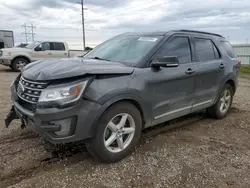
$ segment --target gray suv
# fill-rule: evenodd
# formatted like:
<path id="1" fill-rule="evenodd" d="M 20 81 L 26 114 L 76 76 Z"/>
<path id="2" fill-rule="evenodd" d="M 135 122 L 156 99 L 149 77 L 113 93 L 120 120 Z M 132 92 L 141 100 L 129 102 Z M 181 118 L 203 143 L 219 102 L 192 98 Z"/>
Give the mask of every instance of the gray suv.
<path id="1" fill-rule="evenodd" d="M 69 143 L 79 141 L 84 141 L 89 152 L 100 161 L 107 162 L 114 162 L 120 160 L 132 152 L 141 134 L 142 129 L 152 126 L 195 112 L 206 109 L 209 114 L 218 119 L 225 117 L 230 109 L 237 86 L 237 80 L 240 64 L 235 55 L 229 42 L 223 36 L 216 34 L 196 31 L 182 30 L 175 31 L 144 33 L 125 33 L 110 39 L 96 47 L 82 58 L 41 60 L 27 65 L 11 86 L 11 94 L 13 106 L 5 121 L 7 128 L 13 119 L 21 119 L 21 127 L 30 126 L 34 131 L 53 144 Z"/>

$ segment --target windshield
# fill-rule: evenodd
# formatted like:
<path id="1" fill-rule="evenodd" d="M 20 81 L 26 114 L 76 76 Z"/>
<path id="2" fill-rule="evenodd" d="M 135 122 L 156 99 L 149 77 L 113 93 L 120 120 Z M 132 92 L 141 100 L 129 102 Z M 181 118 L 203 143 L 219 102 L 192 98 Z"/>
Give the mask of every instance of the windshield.
<path id="1" fill-rule="evenodd" d="M 31 43 L 26 46 L 25 47 L 25 48 L 32 49 L 41 43 L 37 41 L 32 43 Z"/>
<path id="2" fill-rule="evenodd" d="M 121 36 L 115 37 L 101 44 L 95 48 L 84 57 L 87 58 L 92 58 L 111 61 L 120 62 L 130 66 L 134 66 L 157 44 L 160 40 L 161 36 L 132 36 L 125 35 Z"/>

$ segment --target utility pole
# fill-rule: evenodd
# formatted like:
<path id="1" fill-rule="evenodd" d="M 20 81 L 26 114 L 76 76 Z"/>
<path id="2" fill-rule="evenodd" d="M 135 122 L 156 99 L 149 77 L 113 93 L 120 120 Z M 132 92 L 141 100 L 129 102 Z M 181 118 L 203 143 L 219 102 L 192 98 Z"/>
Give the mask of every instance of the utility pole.
<path id="1" fill-rule="evenodd" d="M 85 29 L 84 16 L 84 5 L 83 7 L 84 3 L 83 5 L 83 0 L 81 0 L 82 14 L 82 23 L 83 37 L 83 50 L 85 50 Z"/>
<path id="2" fill-rule="evenodd" d="M 24 32 L 21 34 L 25 35 L 26 44 L 27 43 L 31 41 L 33 42 L 34 40 L 34 34 L 35 36 L 34 30 L 35 26 L 32 25 L 34 24 L 27 25 L 25 22 L 24 24 L 20 26 L 23 28 L 24 28 Z"/>

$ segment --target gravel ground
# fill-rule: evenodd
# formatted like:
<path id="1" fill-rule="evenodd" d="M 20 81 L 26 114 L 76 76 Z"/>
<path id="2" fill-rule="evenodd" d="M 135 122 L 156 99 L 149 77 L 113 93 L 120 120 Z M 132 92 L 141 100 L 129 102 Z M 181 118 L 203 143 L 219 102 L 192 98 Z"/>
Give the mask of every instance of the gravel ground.
<path id="1" fill-rule="evenodd" d="M 19 128 L 20 124 L 17 120 L 11 126 L 9 130 L 4 127 L 4 119 L 7 114 L 11 104 L 10 97 L 9 86 L 16 74 L 1 66 L 0 69 L 0 140 L 0 187 L 28 187 L 32 188 L 37 187 L 116 187 L 114 188 L 140 187 L 230 187 L 234 188 L 239 187 L 250 187 L 250 145 L 249 141 L 250 133 L 250 112 L 249 108 L 250 102 L 250 80 L 245 78 L 240 78 L 240 85 L 236 94 L 233 105 L 229 115 L 223 120 L 218 120 L 210 119 L 201 114 L 194 115 L 173 121 L 164 126 L 162 125 L 150 130 L 144 132 L 135 152 L 130 156 L 120 162 L 113 164 L 101 164 L 95 160 L 87 153 L 83 151 L 63 153 L 60 157 L 56 157 L 44 149 L 44 142 L 28 129 L 22 130 Z M 169 129 L 174 126 L 180 126 L 179 128 Z"/>

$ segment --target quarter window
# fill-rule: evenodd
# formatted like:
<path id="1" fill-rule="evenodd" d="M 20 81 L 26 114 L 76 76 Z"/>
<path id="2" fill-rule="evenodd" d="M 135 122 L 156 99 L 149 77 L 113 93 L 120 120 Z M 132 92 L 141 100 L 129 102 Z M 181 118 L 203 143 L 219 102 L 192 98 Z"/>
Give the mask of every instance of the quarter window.
<path id="1" fill-rule="evenodd" d="M 235 52 L 234 54 L 233 48 L 229 42 L 227 41 L 222 41 L 221 43 L 223 47 L 229 56 L 229 57 L 234 58 L 236 57 Z"/>
<path id="2" fill-rule="evenodd" d="M 181 64 L 191 62 L 191 53 L 189 39 L 188 37 L 174 37 L 168 41 L 164 44 L 163 50 L 160 52 L 159 57 L 168 56 L 174 56 L 178 57 L 179 63 Z"/>

